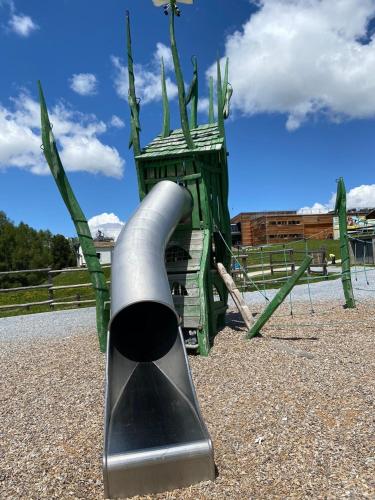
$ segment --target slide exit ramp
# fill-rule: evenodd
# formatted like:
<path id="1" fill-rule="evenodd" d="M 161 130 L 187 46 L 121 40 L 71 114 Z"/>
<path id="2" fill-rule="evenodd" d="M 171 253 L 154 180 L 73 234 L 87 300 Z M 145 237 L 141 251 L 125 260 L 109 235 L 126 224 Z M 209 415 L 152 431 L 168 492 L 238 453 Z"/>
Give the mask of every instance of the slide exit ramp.
<path id="1" fill-rule="evenodd" d="M 170 181 L 161 181 L 155 186 L 123 229 L 117 241 L 112 258 L 111 319 L 108 338 L 106 383 L 105 436 L 103 464 L 105 496 L 110 498 L 127 497 L 135 495 L 160 492 L 190 485 L 203 480 L 213 480 L 215 476 L 212 443 L 200 412 L 191 376 L 178 317 L 174 307 L 164 261 L 165 246 L 179 222 L 189 217 L 192 209 L 192 197 L 186 189 Z"/>

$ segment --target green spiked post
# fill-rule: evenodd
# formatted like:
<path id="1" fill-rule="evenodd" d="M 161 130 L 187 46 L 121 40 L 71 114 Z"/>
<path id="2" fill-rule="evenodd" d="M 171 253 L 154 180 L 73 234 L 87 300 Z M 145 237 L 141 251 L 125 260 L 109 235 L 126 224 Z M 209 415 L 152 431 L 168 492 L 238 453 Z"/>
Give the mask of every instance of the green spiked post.
<path id="1" fill-rule="evenodd" d="M 214 77 L 210 76 L 209 81 L 209 115 L 208 119 L 210 125 L 215 123 L 214 106 L 214 87 L 213 78 Z"/>
<path id="2" fill-rule="evenodd" d="M 126 15 L 127 51 L 128 67 L 128 75 L 129 85 L 128 98 L 131 115 L 131 136 L 129 144 L 129 148 L 133 146 L 134 154 L 139 155 L 141 151 L 139 135 L 141 128 L 140 129 L 139 110 L 139 105 L 136 97 L 135 86 L 135 81 L 133 60 L 131 39 L 130 20 L 129 12 L 127 10 Z"/>
<path id="3" fill-rule="evenodd" d="M 223 118 L 226 119 L 229 117 L 230 112 L 229 105 L 233 92 L 233 90 L 228 80 L 228 74 L 229 60 L 227 57 L 225 67 L 225 72 L 223 86 L 222 94 L 223 104 Z"/>
<path id="4" fill-rule="evenodd" d="M 224 137 L 225 135 L 224 121 L 223 110 L 223 96 L 222 81 L 221 74 L 220 61 L 218 58 L 217 63 L 217 102 L 218 126 L 221 136 Z"/>
<path id="5" fill-rule="evenodd" d="M 302 262 L 298 269 L 280 289 L 254 324 L 246 336 L 249 339 L 255 336 L 270 318 L 293 288 L 309 266 L 312 260 L 312 256 L 307 256 Z"/>
<path id="6" fill-rule="evenodd" d="M 229 68 L 229 60 L 227 57 L 225 63 L 224 78 L 222 88 L 223 106 L 224 109 L 224 103 L 227 92 L 228 84 L 228 80 L 229 74 L 228 76 Z"/>
<path id="7" fill-rule="evenodd" d="M 189 89 L 188 94 L 186 98 L 186 104 L 189 104 L 191 101 L 190 127 L 191 129 L 195 129 L 198 125 L 197 120 L 198 98 L 198 72 L 197 59 L 195 56 L 192 58 L 193 70 L 193 79 Z"/>
<path id="8" fill-rule="evenodd" d="M 346 190 L 343 178 L 341 176 L 338 180 L 336 201 L 335 208 L 335 212 L 339 219 L 340 249 L 342 272 L 342 284 L 347 308 L 355 308 L 355 302 L 351 278 L 350 261 L 349 244 L 347 232 L 347 223 L 346 200 Z"/>
<path id="9" fill-rule="evenodd" d="M 170 133 L 170 112 L 167 91 L 165 73 L 164 61 L 162 57 L 161 66 L 161 70 L 162 92 L 163 114 L 163 123 L 162 134 L 161 134 L 163 138 L 169 137 Z"/>
<path id="10" fill-rule="evenodd" d="M 96 310 L 97 328 L 100 350 L 105 353 L 106 347 L 106 342 L 109 319 L 109 292 L 104 274 L 96 253 L 92 238 L 86 218 L 71 187 L 66 175 L 58 153 L 49 118 L 46 104 L 41 84 L 42 83 L 38 82 L 41 111 L 41 118 L 42 138 L 44 155 L 66 206 L 73 220 L 79 239 L 96 296 Z"/>
<path id="11" fill-rule="evenodd" d="M 170 39 L 172 55 L 177 83 L 180 114 L 181 122 L 181 126 L 188 149 L 194 149 L 194 144 L 190 132 L 189 124 L 186 107 L 186 99 L 184 81 L 180 64 L 175 35 L 175 16 L 176 0 L 170 0 L 170 14 L 169 19 Z"/>

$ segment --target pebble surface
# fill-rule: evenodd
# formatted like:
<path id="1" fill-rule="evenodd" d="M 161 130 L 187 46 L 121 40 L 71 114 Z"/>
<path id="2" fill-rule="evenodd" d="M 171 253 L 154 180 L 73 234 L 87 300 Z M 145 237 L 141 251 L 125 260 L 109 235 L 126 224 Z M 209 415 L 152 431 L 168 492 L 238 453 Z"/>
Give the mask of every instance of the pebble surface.
<path id="1" fill-rule="evenodd" d="M 262 335 L 249 341 L 244 340 L 245 331 L 239 314 L 231 310 L 227 316 L 227 327 L 219 333 L 208 358 L 193 356 L 189 358 L 202 412 L 213 441 L 218 475 L 215 482 L 206 482 L 184 489 L 147 497 L 162 499 L 226 499 L 375 498 L 374 393 L 375 363 L 374 334 L 374 301 L 360 301 L 356 310 L 343 310 L 341 297 L 336 297 L 336 302 L 315 301 L 313 314 L 309 302 L 296 303 L 290 316 L 290 304 L 286 302 L 262 331 Z M 91 308 L 0 319 L 0 379 L 1 383 L 0 426 L 0 499 L 76 498 L 89 499 L 103 498 L 101 463 L 103 433 L 104 357 L 98 351 L 95 330 L 95 311 Z M 263 305 L 254 303 L 251 309 L 260 313 Z"/>

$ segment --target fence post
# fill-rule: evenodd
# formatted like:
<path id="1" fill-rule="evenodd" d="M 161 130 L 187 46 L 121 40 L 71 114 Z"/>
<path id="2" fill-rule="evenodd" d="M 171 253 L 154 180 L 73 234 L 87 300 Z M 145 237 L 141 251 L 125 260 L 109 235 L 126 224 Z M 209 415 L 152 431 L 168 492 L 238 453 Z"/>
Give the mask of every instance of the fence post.
<path id="1" fill-rule="evenodd" d="M 48 271 L 47 276 L 48 274 L 48 285 L 49 283 L 48 294 L 49 300 L 54 300 L 54 292 L 52 288 L 53 286 L 53 280 L 51 272 L 51 268 L 49 268 Z M 54 310 L 54 306 L 52 302 L 50 305 L 50 309 Z"/>

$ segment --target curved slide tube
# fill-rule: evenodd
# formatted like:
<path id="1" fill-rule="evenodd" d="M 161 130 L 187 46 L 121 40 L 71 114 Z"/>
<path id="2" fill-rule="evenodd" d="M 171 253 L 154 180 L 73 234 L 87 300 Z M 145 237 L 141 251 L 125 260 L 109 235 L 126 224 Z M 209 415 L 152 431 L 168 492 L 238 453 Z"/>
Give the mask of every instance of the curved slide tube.
<path id="1" fill-rule="evenodd" d="M 186 189 L 170 181 L 160 181 L 145 198 L 138 209 L 121 232 L 115 247 L 112 260 L 111 317 L 108 339 L 106 386 L 105 437 L 103 461 L 105 496 L 110 498 L 127 497 L 135 495 L 160 492 L 190 485 L 199 481 L 215 479 L 212 443 L 200 413 L 191 376 L 178 317 L 174 307 L 165 267 L 164 254 L 166 245 L 178 223 L 188 217 L 192 209 L 192 197 Z"/>

